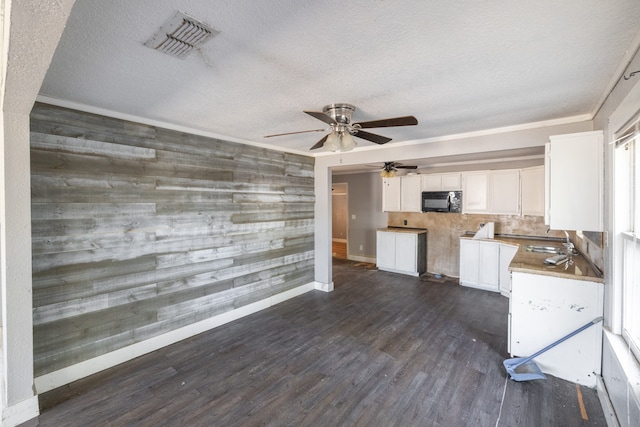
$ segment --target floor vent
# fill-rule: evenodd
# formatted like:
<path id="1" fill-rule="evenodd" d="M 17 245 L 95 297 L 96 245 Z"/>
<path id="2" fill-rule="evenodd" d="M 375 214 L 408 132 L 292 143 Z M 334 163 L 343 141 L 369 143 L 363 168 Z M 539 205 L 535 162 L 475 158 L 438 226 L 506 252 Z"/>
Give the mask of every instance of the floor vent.
<path id="1" fill-rule="evenodd" d="M 144 43 L 144 45 L 151 48 L 172 56 L 183 59 L 184 58 L 211 38 L 220 33 L 206 24 L 178 11 L 172 18 L 159 29 L 154 36 Z"/>

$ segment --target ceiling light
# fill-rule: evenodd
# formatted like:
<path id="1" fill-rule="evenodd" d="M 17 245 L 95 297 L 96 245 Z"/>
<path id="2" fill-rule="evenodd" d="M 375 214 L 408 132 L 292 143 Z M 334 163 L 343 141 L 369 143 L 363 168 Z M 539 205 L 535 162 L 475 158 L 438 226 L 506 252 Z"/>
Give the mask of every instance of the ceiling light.
<path id="1" fill-rule="evenodd" d="M 335 131 L 328 135 L 328 136 L 323 146 L 326 150 L 335 152 L 339 150 L 340 148 L 340 138 L 336 132 Z"/>
<path id="2" fill-rule="evenodd" d="M 396 176 L 396 170 L 392 169 L 388 170 L 387 169 L 383 169 L 380 173 L 380 176 L 384 178 L 391 178 Z"/>
<path id="3" fill-rule="evenodd" d="M 341 151 L 351 151 L 356 145 L 356 143 L 354 139 L 351 134 L 347 131 L 346 131 L 342 133 L 341 142 Z"/>
<path id="4" fill-rule="evenodd" d="M 346 127 L 342 125 L 332 125 L 332 131 L 327 137 L 323 145 L 324 149 L 328 151 L 339 151 L 344 152 L 353 150 L 357 145 L 354 139 Z"/>

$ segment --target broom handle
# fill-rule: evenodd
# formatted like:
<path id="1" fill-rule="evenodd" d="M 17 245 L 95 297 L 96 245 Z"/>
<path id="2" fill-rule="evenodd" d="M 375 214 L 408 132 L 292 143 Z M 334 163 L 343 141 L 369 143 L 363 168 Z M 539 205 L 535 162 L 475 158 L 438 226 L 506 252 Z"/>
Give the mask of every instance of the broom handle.
<path id="1" fill-rule="evenodd" d="M 513 367 L 514 369 L 523 364 L 529 362 L 536 357 L 570 338 L 602 320 L 603 319 L 602 315 L 576 330 L 558 340 L 528 357 L 524 359 L 519 363 Z"/>

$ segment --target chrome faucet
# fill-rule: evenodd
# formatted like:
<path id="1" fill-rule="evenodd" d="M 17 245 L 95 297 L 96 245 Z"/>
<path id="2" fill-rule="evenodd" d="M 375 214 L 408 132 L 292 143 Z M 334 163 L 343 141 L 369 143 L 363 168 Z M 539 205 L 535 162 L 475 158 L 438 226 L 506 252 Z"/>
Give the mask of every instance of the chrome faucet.
<path id="1" fill-rule="evenodd" d="M 566 237 L 566 242 L 562 245 L 566 248 L 567 252 L 567 255 L 572 255 L 576 252 L 574 252 L 575 247 L 573 243 L 570 240 L 569 235 L 567 231 L 563 230 L 564 233 Z"/>

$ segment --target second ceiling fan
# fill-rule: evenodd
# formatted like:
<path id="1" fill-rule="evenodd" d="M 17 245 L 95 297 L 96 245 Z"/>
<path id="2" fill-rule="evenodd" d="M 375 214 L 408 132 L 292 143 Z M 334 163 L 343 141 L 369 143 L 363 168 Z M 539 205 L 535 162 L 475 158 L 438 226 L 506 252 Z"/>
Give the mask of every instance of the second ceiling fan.
<path id="1" fill-rule="evenodd" d="M 357 108 L 351 104 L 339 103 L 325 106 L 322 112 L 308 111 L 303 112 L 330 125 L 331 131 L 310 148 L 312 150 L 323 147 L 328 150 L 333 151 L 348 151 L 352 149 L 356 146 L 353 136 L 360 138 L 379 144 L 385 144 L 393 139 L 383 136 L 362 130 L 371 128 L 405 126 L 417 125 L 419 121 L 413 116 L 408 116 L 352 123 L 352 114 Z M 264 136 L 270 137 L 301 133 L 323 131 L 326 129 L 319 129 L 315 130 L 302 131 Z"/>

